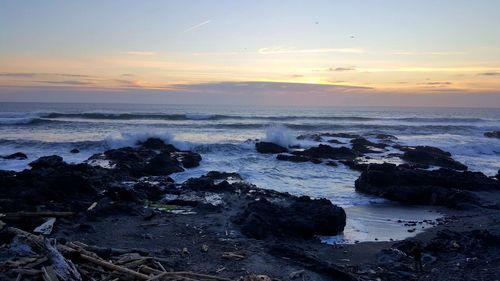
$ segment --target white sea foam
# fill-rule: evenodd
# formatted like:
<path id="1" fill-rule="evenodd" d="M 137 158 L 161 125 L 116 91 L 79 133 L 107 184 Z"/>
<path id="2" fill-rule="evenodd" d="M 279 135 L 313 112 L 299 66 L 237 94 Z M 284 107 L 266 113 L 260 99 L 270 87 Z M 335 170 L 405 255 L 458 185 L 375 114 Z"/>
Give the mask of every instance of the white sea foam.
<path id="1" fill-rule="evenodd" d="M 174 135 L 164 131 L 154 131 L 146 129 L 145 130 L 133 132 L 120 132 L 106 137 L 105 141 L 108 146 L 112 148 L 117 148 L 129 146 L 136 146 L 139 142 L 147 140 L 149 138 L 158 138 L 164 141 L 165 143 L 173 145 L 179 149 L 184 150 L 188 150 L 192 147 L 190 143 L 175 140 L 175 136 Z"/>
<path id="2" fill-rule="evenodd" d="M 264 139 L 265 141 L 274 143 L 280 145 L 284 147 L 287 147 L 295 144 L 296 139 L 294 135 L 289 129 L 282 125 L 278 124 L 273 124 L 266 128 L 265 134 L 266 134 L 265 138 Z"/>

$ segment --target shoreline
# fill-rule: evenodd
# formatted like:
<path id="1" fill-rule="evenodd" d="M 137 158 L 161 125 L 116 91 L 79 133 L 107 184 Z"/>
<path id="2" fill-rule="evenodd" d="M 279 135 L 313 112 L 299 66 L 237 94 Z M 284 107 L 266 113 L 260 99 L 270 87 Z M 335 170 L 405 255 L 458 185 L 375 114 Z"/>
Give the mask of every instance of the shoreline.
<path id="1" fill-rule="evenodd" d="M 133 256 L 130 267 L 140 271 L 135 262 L 161 261 L 159 267 L 174 272 L 191 272 L 235 280 L 240 277 L 251 278 L 252 274 L 265 275 L 275 279 L 332 280 L 437 280 L 485 278 L 498 277 L 495 270 L 500 264 L 500 228 L 499 193 L 496 189 L 497 181 L 476 173 L 442 170 L 430 171 L 412 168 L 407 165 L 348 163 L 351 167 L 363 170 L 356 183 L 356 190 L 361 187 L 385 197 L 391 196 L 391 185 L 385 186 L 385 172 L 390 171 L 390 183 L 398 179 L 398 173 L 403 173 L 407 179 L 397 191 L 414 193 L 416 201 L 359 206 L 343 209 L 324 199 L 313 199 L 261 188 L 245 182 L 239 174 L 214 171 L 178 184 L 166 175 L 199 166 L 202 155 L 188 151 L 182 151 L 153 137 L 140 143 L 135 147 L 120 148 L 93 155 L 89 161 L 109 161 L 109 168 L 84 164 L 67 164 L 58 156 L 43 157 L 31 163 L 31 169 L 18 172 L 0 171 L 3 216 L 0 255 L 0 277 L 6 280 L 16 280 L 11 258 L 23 259 L 25 244 L 19 235 L 9 235 L 18 228 L 31 232 L 50 221 L 52 225 L 45 235 L 64 247 L 84 244 L 93 249 L 123 249 Z M 489 189 L 460 191 L 458 197 L 452 189 L 435 182 L 435 189 L 422 188 L 412 182 L 414 176 L 434 174 L 448 181 L 452 180 L 448 173 L 468 180 L 491 185 Z M 338 153 L 336 149 L 320 146 L 299 151 L 294 156 L 311 162 L 316 157 Z M 102 269 L 88 270 L 89 262 L 83 262 L 76 256 L 65 254 L 87 278 L 105 273 L 108 277 L 121 275 Z M 340 233 L 352 241 L 357 234 L 375 240 L 356 243 L 323 243 L 319 237 Z M 411 247 L 417 247 L 422 253 L 423 273 L 415 270 Z M 436 202 L 444 206 L 418 206 L 410 202 L 428 203 L 426 192 L 432 192 L 432 201 L 444 196 L 446 200 Z M 41 211 L 71 212 L 72 216 L 64 216 L 36 215 Z M 106 256 L 103 252 L 89 252 L 98 259 L 115 261 L 119 256 Z M 460 167 L 457 163 L 438 150 L 439 161 Z M 365 217 L 360 226 L 352 225 L 352 217 L 356 214 Z M 368 172 L 381 173 L 376 185 Z M 434 152 L 435 148 L 426 148 L 422 153 Z M 345 155 L 354 151 L 338 148 Z M 36 268 L 44 264 L 50 264 L 50 260 L 43 260 Z M 30 211 L 37 217 L 18 212 Z M 360 150 L 370 148 L 361 145 Z M 406 200 L 415 198 L 401 197 Z"/>

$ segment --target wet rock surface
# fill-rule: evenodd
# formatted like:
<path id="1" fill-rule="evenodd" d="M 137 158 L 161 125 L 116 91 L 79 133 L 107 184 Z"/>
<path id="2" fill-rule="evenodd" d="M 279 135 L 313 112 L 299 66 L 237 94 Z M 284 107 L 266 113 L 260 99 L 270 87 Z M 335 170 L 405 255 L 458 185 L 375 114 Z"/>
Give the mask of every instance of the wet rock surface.
<path id="1" fill-rule="evenodd" d="M 1 158 L 9 160 L 24 160 L 28 158 L 29 157 L 25 154 L 21 152 L 17 152 L 12 154 L 4 156 L 1 156 Z"/>
<path id="2" fill-rule="evenodd" d="M 298 198 L 294 198 L 291 203 L 285 205 L 277 203 L 273 203 L 263 198 L 255 202 L 248 204 L 244 210 L 233 217 L 233 221 L 240 226 L 243 233 L 251 238 L 260 239 L 265 239 L 271 236 L 276 237 L 311 237 L 315 235 L 335 235 L 344 230 L 346 222 L 346 216 L 345 211 L 341 208 L 332 204 L 329 200 L 323 199 L 314 199 L 304 196 Z"/>
<path id="3" fill-rule="evenodd" d="M 426 165 L 433 165 L 452 169 L 461 170 L 467 170 L 467 166 L 453 159 L 452 158 L 450 153 L 442 150 L 438 148 L 429 146 L 421 146 L 411 147 L 397 146 L 400 150 L 405 151 L 401 158 L 406 161 L 410 163 Z"/>
<path id="4" fill-rule="evenodd" d="M 476 205 L 482 203 L 469 191 L 488 190 L 500 191 L 500 182 L 485 175 L 479 172 L 457 171 L 448 169 L 430 170 L 425 170 L 409 168 L 405 166 L 397 166 L 393 164 L 383 163 L 385 164 L 369 164 L 354 184 L 357 191 L 363 192 L 383 197 L 388 199 L 415 204 L 436 205 L 443 205 L 453 207 L 457 207 L 463 204 L 471 204 Z"/>
<path id="5" fill-rule="evenodd" d="M 256 150 L 260 153 L 267 153 L 272 154 L 283 153 L 288 151 L 288 149 L 284 147 L 274 143 L 270 142 L 258 142 L 254 145 L 256 146 Z"/>

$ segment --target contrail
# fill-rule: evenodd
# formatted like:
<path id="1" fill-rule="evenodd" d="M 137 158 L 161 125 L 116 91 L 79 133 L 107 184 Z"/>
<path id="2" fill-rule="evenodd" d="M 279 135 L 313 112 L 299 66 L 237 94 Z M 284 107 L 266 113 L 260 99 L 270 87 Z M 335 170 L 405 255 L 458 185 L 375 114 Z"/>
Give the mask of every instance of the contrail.
<path id="1" fill-rule="evenodd" d="M 202 22 L 198 24 L 194 25 L 183 31 L 184 32 L 188 32 L 199 28 L 205 25 L 210 23 L 211 21 L 212 20 L 209 20 Z"/>

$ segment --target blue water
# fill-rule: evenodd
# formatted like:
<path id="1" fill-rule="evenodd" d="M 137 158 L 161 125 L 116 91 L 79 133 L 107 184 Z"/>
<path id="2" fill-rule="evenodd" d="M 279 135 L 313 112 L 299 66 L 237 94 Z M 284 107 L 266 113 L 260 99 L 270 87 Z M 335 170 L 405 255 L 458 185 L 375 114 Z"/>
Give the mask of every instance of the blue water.
<path id="1" fill-rule="evenodd" d="M 296 163 L 277 161 L 274 156 L 255 153 L 253 139 L 266 139 L 283 144 L 318 145 L 313 142 L 295 140 L 299 134 L 322 132 L 350 132 L 368 136 L 374 133 L 385 133 L 397 136 L 400 144 L 413 145 L 422 144 L 436 146 L 451 152 L 454 158 L 466 164 L 470 170 L 481 171 L 489 175 L 495 175 L 500 167 L 500 140 L 483 137 L 485 131 L 500 130 L 500 109 L 444 108 L 321 108 L 184 106 L 174 105 L 82 104 L 0 103 L 0 155 L 21 151 L 29 156 L 28 160 L 0 160 L 0 169 L 20 170 L 26 168 L 29 162 L 43 155 L 59 154 L 68 162 L 81 162 L 93 154 L 111 148 L 130 145 L 149 136 L 158 136 L 183 149 L 190 149 L 201 153 L 203 160 L 200 167 L 172 176 L 178 181 L 203 174 L 211 170 L 238 172 L 248 181 L 261 187 L 318 197 L 325 197 L 342 206 L 364 205 L 382 200 L 354 192 L 354 181 L 360 174 L 343 166 L 333 167 L 308 163 Z M 82 151 L 78 154 L 72 154 L 68 151 L 75 147 Z M 376 161 L 380 161 L 380 155 L 373 155 Z"/>

